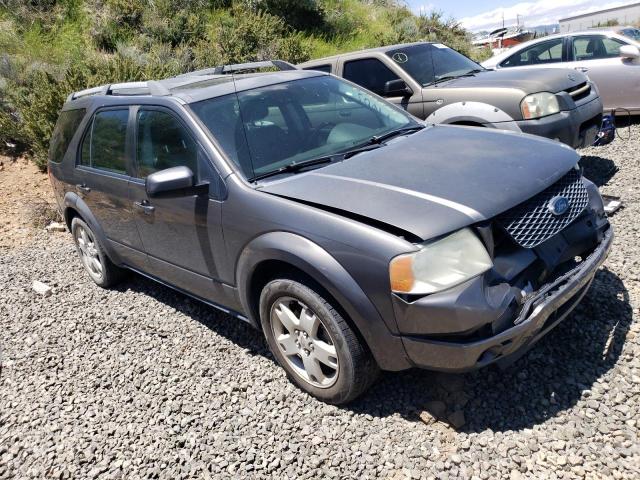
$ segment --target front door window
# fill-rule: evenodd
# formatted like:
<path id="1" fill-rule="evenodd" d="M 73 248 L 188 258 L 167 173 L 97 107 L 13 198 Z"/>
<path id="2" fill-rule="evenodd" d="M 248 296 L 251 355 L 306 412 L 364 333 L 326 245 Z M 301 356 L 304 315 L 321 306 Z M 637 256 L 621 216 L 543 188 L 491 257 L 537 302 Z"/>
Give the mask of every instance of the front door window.
<path id="1" fill-rule="evenodd" d="M 562 62 L 563 38 L 558 38 L 552 40 L 540 42 L 522 50 L 504 60 L 500 65 L 502 67 L 512 67 L 536 65 L 543 65 L 553 63 Z"/>
<path id="2" fill-rule="evenodd" d="M 137 114 L 138 125 L 137 134 L 137 169 L 138 177 L 143 178 L 157 171 L 178 166 L 188 166 L 196 175 L 198 172 L 197 163 L 198 151 L 196 143 L 183 125 L 172 115 L 160 110 L 141 110 Z"/>

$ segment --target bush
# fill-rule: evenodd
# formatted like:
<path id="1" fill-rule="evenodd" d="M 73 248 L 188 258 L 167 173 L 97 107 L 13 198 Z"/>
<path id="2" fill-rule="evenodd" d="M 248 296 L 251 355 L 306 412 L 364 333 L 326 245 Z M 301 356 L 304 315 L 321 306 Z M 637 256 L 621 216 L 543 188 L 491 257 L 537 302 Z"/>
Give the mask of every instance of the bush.
<path id="1" fill-rule="evenodd" d="M 309 59 L 309 53 L 299 34 L 292 33 L 282 19 L 259 10 L 254 11 L 243 6 L 236 5 L 227 13 L 219 18 L 219 24 L 211 34 L 211 42 L 220 63 L 239 63 L 277 58 L 283 59 L 294 63 L 298 63 Z"/>
<path id="2" fill-rule="evenodd" d="M 285 24 L 296 30 L 315 31 L 322 31 L 325 27 L 324 9 L 318 0 L 258 0 L 252 5 L 257 9 L 278 17 L 282 19 Z"/>
<path id="3" fill-rule="evenodd" d="M 0 0 L 0 151 L 9 143 L 18 145 L 12 152 L 25 151 L 41 169 L 46 166 L 48 142 L 63 102 L 70 92 L 107 83 L 164 78 L 196 69 L 227 63 L 238 63 L 276 58 L 296 63 L 318 56 L 393 43 L 423 39 L 440 41 L 468 54 L 472 51 L 467 33 L 453 20 L 444 20 L 440 13 L 416 18 L 399 0 L 4 0 Z"/>

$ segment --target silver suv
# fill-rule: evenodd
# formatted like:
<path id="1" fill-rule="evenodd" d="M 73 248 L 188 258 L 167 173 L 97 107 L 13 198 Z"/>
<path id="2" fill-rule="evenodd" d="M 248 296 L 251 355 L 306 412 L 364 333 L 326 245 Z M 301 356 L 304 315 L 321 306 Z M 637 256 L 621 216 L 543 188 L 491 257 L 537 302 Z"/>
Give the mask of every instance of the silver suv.
<path id="1" fill-rule="evenodd" d="M 598 91 L 584 74 L 573 70 L 544 69 L 533 71 L 490 71 L 456 51 L 442 44 L 421 42 L 369 49 L 311 61 L 300 65 L 302 69 L 323 71 L 342 77 L 366 88 L 396 104 L 418 117 L 432 123 L 480 126 L 533 134 L 560 141 L 574 148 L 592 145 L 601 126 L 603 106 Z"/>

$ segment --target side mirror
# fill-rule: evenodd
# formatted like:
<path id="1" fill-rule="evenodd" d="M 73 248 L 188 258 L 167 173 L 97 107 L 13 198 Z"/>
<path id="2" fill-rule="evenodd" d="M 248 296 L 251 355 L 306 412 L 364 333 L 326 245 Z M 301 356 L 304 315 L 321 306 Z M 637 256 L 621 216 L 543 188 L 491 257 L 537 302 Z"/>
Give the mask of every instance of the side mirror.
<path id="1" fill-rule="evenodd" d="M 634 60 L 640 58 L 640 50 L 638 47 L 631 45 L 625 45 L 621 47 L 620 48 L 620 56 L 623 58 L 630 59 Z"/>
<path id="2" fill-rule="evenodd" d="M 384 88 L 384 96 L 389 97 L 396 96 L 400 96 L 404 97 L 409 96 L 413 94 L 413 90 L 408 86 L 404 80 L 400 79 L 394 79 L 386 82 Z"/>
<path id="3" fill-rule="evenodd" d="M 185 166 L 179 166 L 158 171 L 147 176 L 145 184 L 146 193 L 150 198 L 159 196 L 165 194 L 172 193 L 176 195 L 188 195 L 195 182 L 195 177 L 191 169 Z"/>

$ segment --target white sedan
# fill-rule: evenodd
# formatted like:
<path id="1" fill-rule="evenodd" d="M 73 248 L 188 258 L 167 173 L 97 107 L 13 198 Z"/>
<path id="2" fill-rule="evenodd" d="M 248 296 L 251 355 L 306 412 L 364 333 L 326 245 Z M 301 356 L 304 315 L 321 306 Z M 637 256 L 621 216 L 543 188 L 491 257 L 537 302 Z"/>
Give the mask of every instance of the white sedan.
<path id="1" fill-rule="evenodd" d="M 515 68 L 536 68 L 545 67 L 572 68 L 586 73 L 598 87 L 606 113 L 618 109 L 626 109 L 632 114 L 640 114 L 640 43 L 632 39 L 609 30 L 590 30 L 579 32 L 553 35 L 523 43 L 501 53 L 482 63 L 485 68 L 492 69 Z M 625 110 L 616 110 L 616 115 L 627 114 Z"/>

